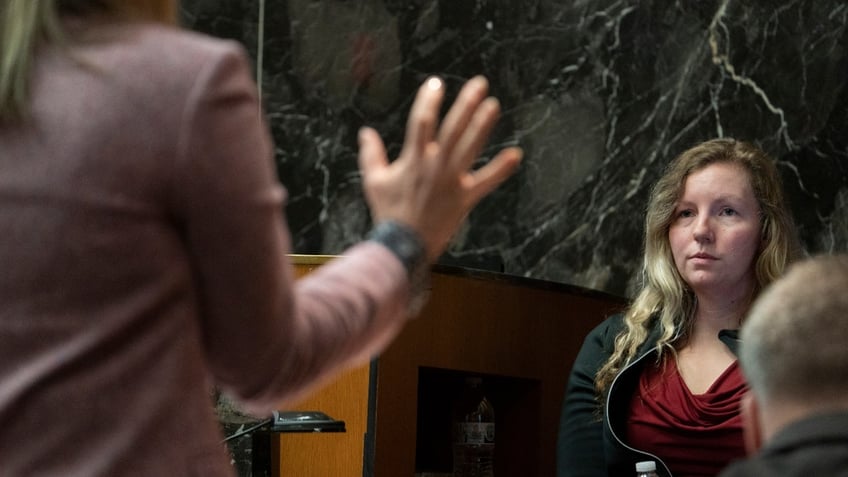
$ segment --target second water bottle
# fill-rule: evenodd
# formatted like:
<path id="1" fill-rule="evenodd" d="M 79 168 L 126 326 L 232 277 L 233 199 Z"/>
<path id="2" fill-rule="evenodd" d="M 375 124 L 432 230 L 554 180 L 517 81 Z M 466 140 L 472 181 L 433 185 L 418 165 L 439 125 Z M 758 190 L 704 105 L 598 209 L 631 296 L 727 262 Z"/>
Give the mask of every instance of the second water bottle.
<path id="1" fill-rule="evenodd" d="M 495 424 L 494 409 L 483 391 L 482 379 L 477 377 L 467 377 L 465 381 L 465 387 L 454 412 L 454 440 L 453 445 L 454 477 L 493 477 L 493 467 L 495 440 Z"/>

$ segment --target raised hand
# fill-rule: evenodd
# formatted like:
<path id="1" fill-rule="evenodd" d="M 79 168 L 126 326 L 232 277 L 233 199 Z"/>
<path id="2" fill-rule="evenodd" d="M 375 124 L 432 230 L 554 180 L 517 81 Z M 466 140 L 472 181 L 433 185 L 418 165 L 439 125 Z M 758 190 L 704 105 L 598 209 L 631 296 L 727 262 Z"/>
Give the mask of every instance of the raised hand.
<path id="1" fill-rule="evenodd" d="M 440 126 L 439 113 L 444 96 L 444 84 L 439 78 L 431 77 L 419 89 L 408 119 L 403 147 L 397 160 L 389 162 L 383 142 L 377 132 L 370 128 L 363 128 L 359 135 L 359 163 L 365 195 L 375 223 L 386 220 L 402 222 L 418 232 L 425 244 L 428 259 L 432 262 L 437 259 L 464 218 L 475 205 L 511 175 L 520 163 L 523 153 L 519 147 L 504 148 L 487 164 L 476 170 L 471 170 L 500 114 L 500 104 L 495 98 L 487 97 L 488 81 L 479 75 L 466 82 Z"/>

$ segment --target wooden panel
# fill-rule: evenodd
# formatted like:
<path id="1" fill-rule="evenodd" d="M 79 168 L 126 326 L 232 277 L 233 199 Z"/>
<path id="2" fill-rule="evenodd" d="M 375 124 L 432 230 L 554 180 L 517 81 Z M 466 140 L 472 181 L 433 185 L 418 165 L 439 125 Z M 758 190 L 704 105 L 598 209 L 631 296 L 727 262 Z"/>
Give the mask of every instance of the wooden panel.
<path id="1" fill-rule="evenodd" d="M 363 462 L 364 440 L 367 426 L 369 367 L 365 366 L 348 372 L 332 383 L 319 391 L 290 410 L 319 410 L 336 419 L 346 421 L 346 433 L 285 433 L 275 434 L 272 449 L 277 448 L 275 455 L 277 459 L 273 466 L 273 474 L 284 477 L 361 477 L 363 473 Z"/>
<path id="2" fill-rule="evenodd" d="M 368 414 L 369 364 L 344 374 L 294 407 L 285 410 L 318 410 L 346 423 L 346 433 L 289 433 L 275 434 L 272 441 L 272 452 L 274 460 L 272 467 L 273 475 L 283 477 L 361 477 L 363 473 L 363 456 Z M 292 255 L 295 277 L 303 277 L 333 257 L 327 256 Z"/>

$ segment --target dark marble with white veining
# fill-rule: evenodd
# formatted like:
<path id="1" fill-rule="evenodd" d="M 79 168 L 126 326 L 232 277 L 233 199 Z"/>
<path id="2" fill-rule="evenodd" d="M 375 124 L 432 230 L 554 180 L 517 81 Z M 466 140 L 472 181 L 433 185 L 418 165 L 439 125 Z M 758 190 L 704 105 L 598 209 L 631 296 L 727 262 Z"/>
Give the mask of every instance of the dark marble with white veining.
<path id="1" fill-rule="evenodd" d="M 840 0 L 672 1 L 596 0 L 182 0 L 182 16 L 186 27 L 243 42 L 256 64 L 265 106 L 276 145 L 279 176 L 291 193 L 286 211 L 296 253 L 338 253 L 367 233 L 370 219 L 362 197 L 356 165 L 356 131 L 364 123 L 378 128 L 392 153 L 397 153 L 406 114 L 416 87 L 430 73 L 444 76 L 453 95 L 464 80 L 476 74 L 486 75 L 505 112 L 487 154 L 507 144 L 520 144 L 527 154 L 519 173 L 473 212 L 442 262 L 578 285 L 622 295 L 633 293 L 640 265 L 644 205 L 650 188 L 669 159 L 695 143 L 716 136 L 731 136 L 757 142 L 777 159 L 806 251 L 812 253 L 848 250 L 848 42 L 848 6 Z"/>

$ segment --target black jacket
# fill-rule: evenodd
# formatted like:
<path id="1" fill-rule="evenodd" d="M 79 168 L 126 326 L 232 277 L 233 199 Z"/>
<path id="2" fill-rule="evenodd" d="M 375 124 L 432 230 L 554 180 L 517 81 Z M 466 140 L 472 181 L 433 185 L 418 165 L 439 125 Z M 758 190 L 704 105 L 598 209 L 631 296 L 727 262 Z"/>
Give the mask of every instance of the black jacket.
<path id="1" fill-rule="evenodd" d="M 573 365 L 567 385 L 561 418 L 557 451 L 557 477 L 613 477 L 635 475 L 635 462 L 647 460 L 657 461 L 657 474 L 662 477 L 670 477 L 671 473 L 659 457 L 627 446 L 623 441 L 631 397 L 635 391 L 643 366 L 656 361 L 656 345 L 662 330 L 655 319 L 647 338 L 638 350 L 636 358 L 616 376 L 608 390 L 605 408 L 601 416 L 595 399 L 594 378 L 597 372 L 614 351 L 614 339 L 624 327 L 624 318 L 621 313 L 607 319 L 588 334 Z M 725 330 L 718 336 L 735 354 L 739 343 L 736 331 Z"/>
<path id="2" fill-rule="evenodd" d="M 843 411 L 817 415 L 805 418 L 789 425 L 777 433 L 755 457 L 733 463 L 721 473 L 720 477 L 772 476 L 777 477 L 848 477 L 848 412 Z"/>

